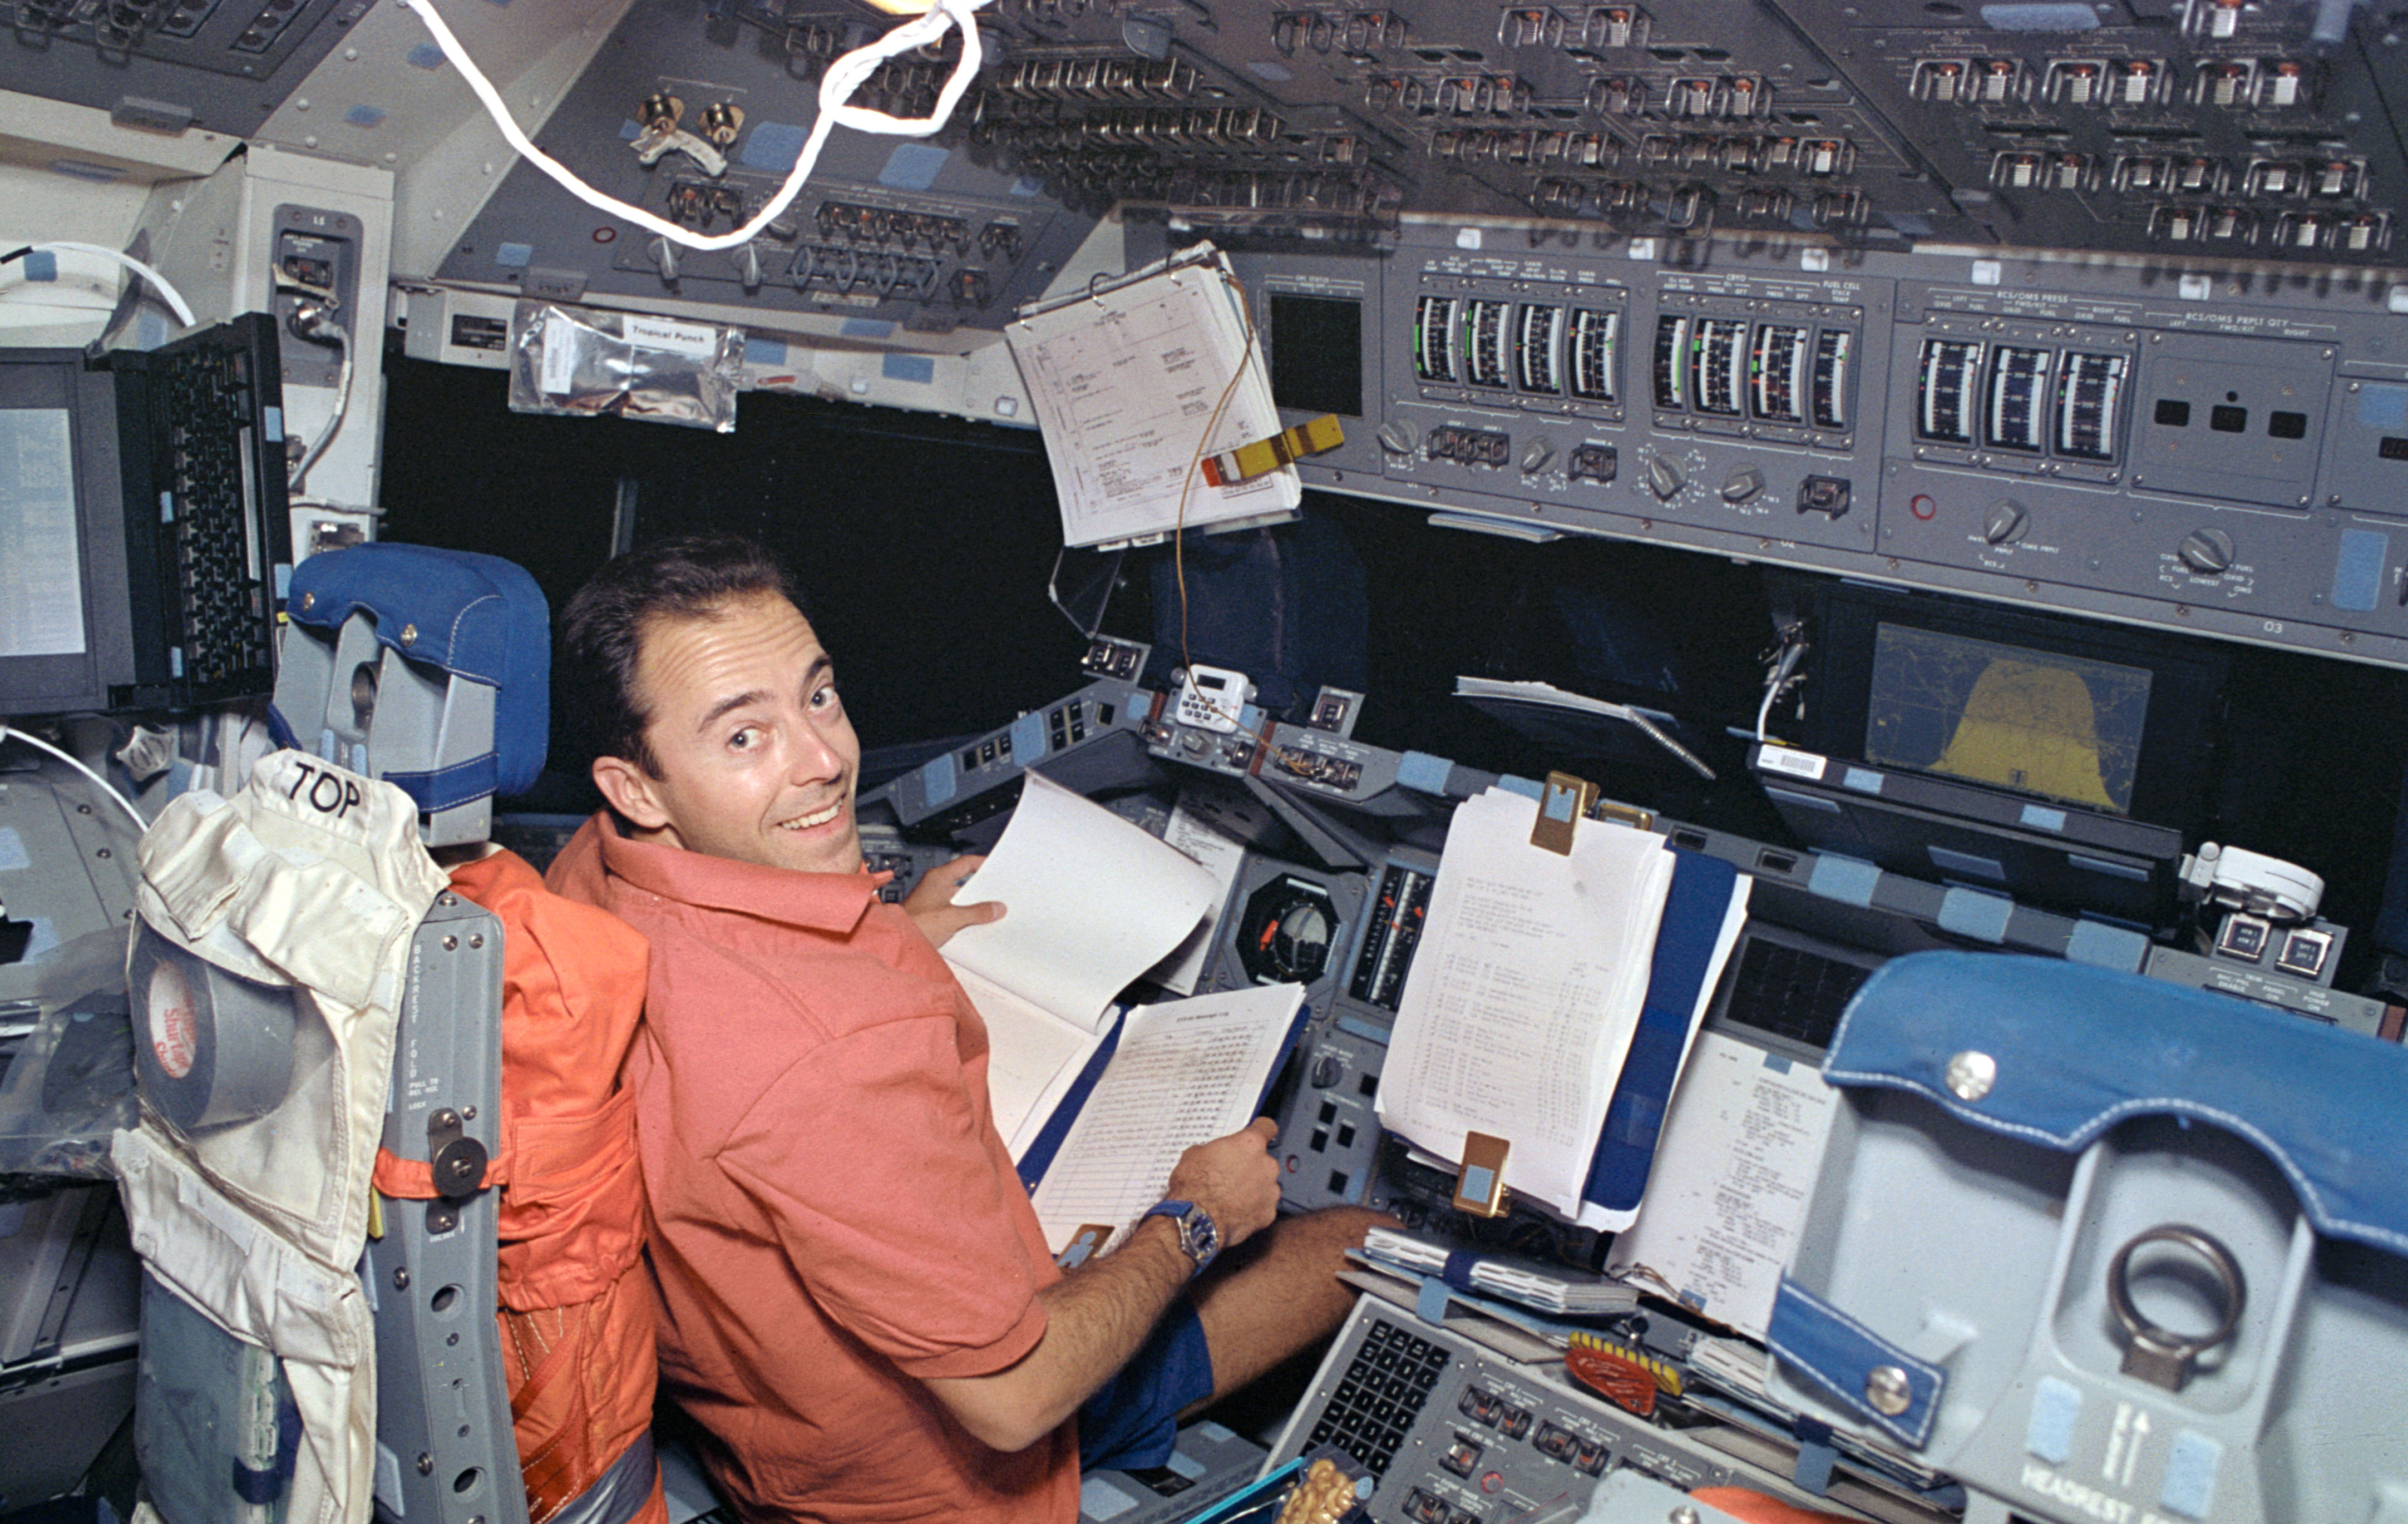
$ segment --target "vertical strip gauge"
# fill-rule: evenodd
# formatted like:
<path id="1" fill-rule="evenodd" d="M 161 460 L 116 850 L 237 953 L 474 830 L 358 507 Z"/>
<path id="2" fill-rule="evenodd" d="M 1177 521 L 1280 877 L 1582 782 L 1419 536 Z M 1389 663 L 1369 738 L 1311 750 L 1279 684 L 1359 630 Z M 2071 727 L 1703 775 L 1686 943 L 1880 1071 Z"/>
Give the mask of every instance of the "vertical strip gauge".
<path id="1" fill-rule="evenodd" d="M 1379 890 L 1369 911 L 1365 938 L 1350 980 L 1349 992 L 1358 1002 L 1393 1013 L 1398 1008 L 1403 987 L 1426 918 L 1435 878 L 1430 875 L 1393 862 L 1385 866 Z"/>
<path id="2" fill-rule="evenodd" d="M 1977 340 L 1930 339 L 1924 342 L 1918 376 L 1917 406 L 1917 434 L 1924 439 L 1966 446 L 1974 443 L 1974 416 L 1985 344 Z"/>
<path id="3" fill-rule="evenodd" d="M 1755 418 L 1781 423 L 1802 423 L 1806 418 L 1806 396 L 1801 381 L 1806 374 L 1810 330 L 1798 325 L 1768 323 L 1756 327 L 1750 364 L 1750 403 Z"/>
<path id="4" fill-rule="evenodd" d="M 1824 429 L 1843 430 L 1849 427 L 1849 395 L 1852 383 L 1851 371 L 1855 335 L 1846 329 L 1826 329 L 1818 333 L 1812 381 L 1812 417 L 1814 426 Z"/>
<path id="5" fill-rule="evenodd" d="M 1516 379 L 1521 392 L 1545 395 L 1562 394 L 1562 309 L 1552 305 L 1527 304 L 1519 309 L 1514 352 Z"/>
<path id="6" fill-rule="evenodd" d="M 1414 351 L 1417 378 L 1426 383 L 1454 384 L 1460 380 L 1459 304 L 1455 297 L 1425 294 L 1418 301 L 1414 332 Z"/>
<path id="7" fill-rule="evenodd" d="M 1685 410 L 1687 391 L 1687 352 L 1693 318 L 1685 314 L 1659 316 L 1653 358 L 1653 382 L 1655 406 L 1661 410 Z"/>
<path id="8" fill-rule="evenodd" d="M 2057 450 L 2059 455 L 2096 461 L 2114 461 L 2116 457 L 2116 428 L 2128 359 L 2121 353 L 2067 352 L 2058 385 L 2055 426 Z"/>
<path id="9" fill-rule="evenodd" d="M 1694 350 L 1697 370 L 1693 385 L 1694 406 L 1699 412 L 1736 417 L 1743 411 L 1744 375 L 1747 353 L 1748 323 L 1742 319 L 1699 319 Z"/>
<path id="10" fill-rule="evenodd" d="M 1985 441 L 1989 447 L 2038 453 L 2045 448 L 2050 376 L 2056 355 L 2051 350 L 2000 344 L 1992 358 L 1985 420 Z"/>
<path id="11" fill-rule="evenodd" d="M 1571 315 L 1568 351 L 1570 366 L 1570 390 L 1575 398 L 1610 403 L 1617 400 L 1616 352 L 1618 341 L 1619 312 L 1575 308 Z"/>
<path id="12" fill-rule="evenodd" d="M 1510 388 L 1512 382 L 1509 357 L 1512 304 L 1497 300 L 1475 298 L 1467 301 L 1465 321 L 1467 370 L 1466 379 L 1474 386 L 1502 390 Z"/>

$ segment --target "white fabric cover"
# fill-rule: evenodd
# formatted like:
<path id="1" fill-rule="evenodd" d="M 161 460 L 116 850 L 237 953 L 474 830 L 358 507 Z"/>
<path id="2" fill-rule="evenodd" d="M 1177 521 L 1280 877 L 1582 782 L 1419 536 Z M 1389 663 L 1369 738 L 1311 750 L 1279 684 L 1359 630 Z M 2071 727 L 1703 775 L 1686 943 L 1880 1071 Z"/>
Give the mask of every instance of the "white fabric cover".
<path id="1" fill-rule="evenodd" d="M 199 791 L 173 800 L 143 838 L 137 904 L 150 928 L 210 963 L 255 982 L 298 985 L 308 997 L 294 1045 L 294 1075 L 285 1102 L 265 1117 L 192 1137 L 153 1113 L 145 1115 L 206 1176 L 322 1264 L 347 1269 L 357 1261 L 365 1239 L 368 1186 L 388 1095 L 394 1037 L 406 982 L 409 936 L 448 879 L 418 842 L 415 804 L 398 790 L 289 749 L 258 762 L 250 785 L 229 801 Z"/>
<path id="2" fill-rule="evenodd" d="M 116 1133 L 112 1147 L 136 1248 L 163 1284 L 230 1333 L 279 1357 L 305 1431 L 287 1503 L 286 1524 L 366 1524 L 373 1498 L 376 1411 L 371 1303 L 357 1276 L 413 931 L 448 882 L 418 840 L 416 805 L 399 790 L 289 749 L 261 759 L 232 800 L 199 790 L 173 800 L 142 840 L 138 912 L 149 928 L 208 962 L 247 979 L 300 990 L 292 1082 L 281 1104 L 257 1118 L 189 1134 L 146 1104 L 140 1130 Z"/>
<path id="3" fill-rule="evenodd" d="M 302 1422 L 304 1434 L 285 1503 L 284 1524 L 358 1524 L 368 1517 L 372 1493 L 376 1416 L 371 1310 L 356 1275 L 320 1264 L 215 1192 L 200 1175 L 145 1130 L 116 1132 L 112 1144 L 134 1247 L 162 1283 L 228 1332 L 278 1357 Z M 215 1415 L 177 1415 L 178 1420 L 219 1421 Z"/>

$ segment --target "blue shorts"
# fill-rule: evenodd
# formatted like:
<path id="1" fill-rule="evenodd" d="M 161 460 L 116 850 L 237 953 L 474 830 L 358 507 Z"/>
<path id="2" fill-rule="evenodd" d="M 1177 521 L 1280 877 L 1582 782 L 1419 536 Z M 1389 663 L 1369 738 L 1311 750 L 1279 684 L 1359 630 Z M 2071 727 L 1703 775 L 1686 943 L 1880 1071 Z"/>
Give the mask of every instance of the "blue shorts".
<path id="1" fill-rule="evenodd" d="M 1213 1382 L 1211 1357 L 1197 1314 L 1183 1295 L 1168 1309 L 1138 1353 L 1082 1406 L 1078 1418 L 1082 1470 L 1156 1468 L 1167 1463 L 1175 1445 L 1177 1414 L 1212 1393 Z"/>

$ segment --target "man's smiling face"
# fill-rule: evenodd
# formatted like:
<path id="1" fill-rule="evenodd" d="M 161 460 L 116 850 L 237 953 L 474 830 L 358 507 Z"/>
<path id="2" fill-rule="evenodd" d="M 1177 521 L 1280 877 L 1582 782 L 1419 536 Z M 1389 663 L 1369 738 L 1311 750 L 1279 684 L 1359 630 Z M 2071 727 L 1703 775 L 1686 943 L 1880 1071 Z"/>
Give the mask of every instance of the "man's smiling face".
<path id="1" fill-rule="evenodd" d="M 643 735 L 659 771 L 654 776 L 620 758 L 597 766 L 596 782 L 641 836 L 709 855 L 801 871 L 852 873 L 863 862 L 853 806 L 861 748 L 837 691 L 831 661 L 806 619 L 783 596 L 767 593 L 739 597 L 699 618 L 655 618 L 643 624 L 635 693 L 649 719 Z"/>

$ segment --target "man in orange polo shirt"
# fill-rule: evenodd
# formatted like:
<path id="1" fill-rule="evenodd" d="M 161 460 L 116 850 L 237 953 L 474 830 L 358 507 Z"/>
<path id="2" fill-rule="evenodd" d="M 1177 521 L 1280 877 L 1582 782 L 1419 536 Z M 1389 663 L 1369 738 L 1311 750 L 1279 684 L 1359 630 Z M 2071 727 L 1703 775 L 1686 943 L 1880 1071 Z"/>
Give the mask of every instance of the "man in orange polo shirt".
<path id="1" fill-rule="evenodd" d="M 853 808 L 860 750 L 820 643 L 782 570 L 748 541 L 707 536 L 664 543 L 611 563 L 566 605 L 562 658 L 601 737 L 592 774 L 610 807 L 587 823 L 552 868 L 553 888 L 617 912 L 652 941 L 646 1018 L 628 1065 L 652 1221 L 649 1253 L 662 1294 L 662 1383 L 703 1427 L 712 1476 L 746 1518 L 1025 1520 L 1067 1524 L 1077 1517 L 1080 1463 L 1160 1464 L 1178 1412 L 1236 1387 L 1334 1329 L 1352 1300 L 1333 1273 L 1375 1214 L 1342 1210 L 1274 1223 L 1279 1192 L 1270 1120 L 1186 1151 L 1167 1193 L 1121 1248 L 1066 1275 L 1056 1270 L 988 1109 L 986 1028 L 929 941 L 999 910 L 950 904 L 939 886 L 903 909 L 882 903 L 865 868 Z"/>

